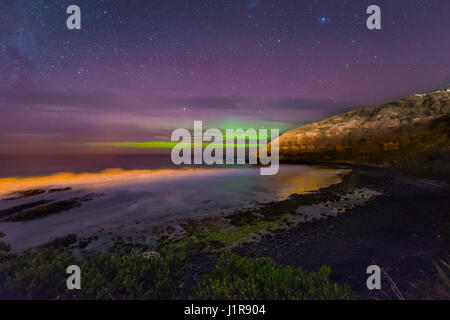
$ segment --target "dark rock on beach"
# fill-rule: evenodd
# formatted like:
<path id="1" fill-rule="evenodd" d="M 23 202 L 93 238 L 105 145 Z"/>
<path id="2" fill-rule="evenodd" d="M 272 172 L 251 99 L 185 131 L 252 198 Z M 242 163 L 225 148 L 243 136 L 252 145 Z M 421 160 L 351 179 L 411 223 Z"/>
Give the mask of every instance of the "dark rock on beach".
<path id="1" fill-rule="evenodd" d="M 0 211 L 0 222 L 13 222 L 31 220 L 45 217 L 51 215 L 60 213 L 82 205 L 83 202 L 92 200 L 92 195 L 84 195 L 84 196 L 72 198 L 70 199 L 57 201 L 53 200 L 42 200 L 21 205 L 15 206 L 11 208 Z"/>

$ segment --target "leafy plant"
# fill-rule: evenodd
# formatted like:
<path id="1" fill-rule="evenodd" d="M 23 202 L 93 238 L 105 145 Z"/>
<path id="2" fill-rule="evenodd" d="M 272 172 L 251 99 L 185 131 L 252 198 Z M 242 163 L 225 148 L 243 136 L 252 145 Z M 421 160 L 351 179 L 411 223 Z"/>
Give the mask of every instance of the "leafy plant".
<path id="1" fill-rule="evenodd" d="M 66 282 L 66 269 L 69 265 L 76 264 L 74 258 L 68 254 L 60 253 L 47 249 L 42 249 L 35 252 L 26 252 L 21 255 L 11 255 L 2 260 L 0 264 L 0 296 L 7 298 L 40 299 L 45 299 L 58 298 L 67 291 Z"/>
<path id="2" fill-rule="evenodd" d="M 81 269 L 83 270 L 84 284 L 83 296 L 98 299 L 176 299 L 182 297 L 182 292 L 180 284 L 180 278 L 185 268 L 181 258 L 173 254 L 160 258 L 146 258 L 142 256 L 133 254 L 120 255 L 114 254 L 95 254 L 90 257 L 82 264 Z"/>
<path id="3" fill-rule="evenodd" d="M 19 255 L 9 255 L 0 260 L 0 298 L 17 299 L 156 299 L 176 299 L 182 297 L 181 283 L 180 278 L 186 268 L 184 262 L 183 256 L 177 252 L 167 253 L 159 258 L 146 258 L 140 255 L 132 254 L 111 254 L 93 253 L 81 260 L 77 259 L 71 254 L 59 252 L 46 248 L 35 251 L 29 251 Z M 66 284 L 68 275 L 66 271 L 67 267 L 74 264 L 78 265 L 82 271 L 81 280 L 81 290 L 68 290 Z"/>
<path id="4" fill-rule="evenodd" d="M 299 300 L 350 299 L 357 298 L 348 287 L 339 285 L 331 282 L 328 278 L 330 273 L 330 268 L 323 265 L 317 273 L 311 272 L 306 272 L 301 269 L 277 264 L 271 258 L 265 258 L 251 259 L 238 256 L 232 253 L 226 252 L 220 258 L 216 266 L 216 270 L 210 274 L 205 276 L 199 284 L 197 288 L 197 294 L 199 298 L 208 299 L 230 299 L 261 300 L 265 299 L 274 300 L 278 299 Z"/>

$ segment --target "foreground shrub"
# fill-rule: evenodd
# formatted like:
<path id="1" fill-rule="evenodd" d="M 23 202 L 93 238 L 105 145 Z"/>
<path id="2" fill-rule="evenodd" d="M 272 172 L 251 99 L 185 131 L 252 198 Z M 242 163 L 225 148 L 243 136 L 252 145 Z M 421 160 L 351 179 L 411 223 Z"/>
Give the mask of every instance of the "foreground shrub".
<path id="1" fill-rule="evenodd" d="M 0 299 L 179 299 L 188 297 L 182 286 L 182 278 L 188 271 L 183 249 L 174 247 L 160 248 L 160 254 L 147 258 L 139 254 L 93 253 L 77 258 L 70 254 L 47 248 L 25 252 L 19 255 L 8 254 L 9 248 L 4 244 L 4 254 L 0 255 Z M 214 271 L 206 276 L 199 284 L 195 297 L 203 299 L 350 299 L 355 297 L 347 287 L 331 283 L 328 279 L 330 269 L 324 266 L 316 273 L 310 273 L 291 267 L 280 266 L 268 258 L 251 259 L 238 256 L 227 252 L 221 256 Z M 66 284 L 67 277 L 66 268 L 71 265 L 78 265 L 81 270 L 81 290 L 68 290 Z"/>
<path id="2" fill-rule="evenodd" d="M 100 255 L 96 254 L 89 258 L 82 264 L 82 268 L 84 277 L 84 285 L 83 294 L 91 298 L 100 299 L 177 299 L 181 297 L 183 293 L 180 287 L 180 279 L 185 267 L 181 259 L 175 255 L 168 255 L 161 258 L 151 258 L 147 259 L 139 255 L 131 254 L 124 255 L 108 254 Z"/>
<path id="3" fill-rule="evenodd" d="M 66 270 L 69 265 L 76 264 L 74 258 L 68 254 L 58 253 L 48 249 L 42 249 L 36 252 L 26 252 L 21 255 L 12 255 L 4 257 L 0 262 L 0 297 L 11 299 L 54 299 L 69 292 L 67 289 L 66 282 L 67 277 Z"/>
<path id="4" fill-rule="evenodd" d="M 216 266 L 216 270 L 210 274 L 205 276 L 198 286 L 197 291 L 198 298 L 209 299 L 216 299 L 275 300 L 279 299 L 298 300 L 339 299 L 351 299 L 356 297 L 348 287 L 329 282 L 330 267 L 322 266 L 317 273 L 312 273 L 305 272 L 298 268 L 276 264 L 272 259 L 268 258 L 248 259 L 250 258 L 241 257 L 231 253 L 224 253 L 220 258 Z"/>
<path id="5" fill-rule="evenodd" d="M 10 245 L 7 244 L 3 242 L 1 242 L 1 239 L 4 238 L 5 234 L 2 232 L 0 232 L 0 257 L 6 255 L 11 250 Z"/>
<path id="6" fill-rule="evenodd" d="M 26 252 L 20 255 L 9 255 L 0 259 L 0 298 L 13 299 L 176 299 L 181 297 L 180 278 L 184 270 L 183 257 L 178 254 L 168 254 L 160 258 L 145 258 L 141 255 L 131 254 L 122 255 L 114 254 L 92 254 L 81 261 L 77 260 L 70 254 L 57 252 L 49 249 L 40 249 L 33 252 Z M 67 277 L 66 270 L 68 266 L 74 264 L 80 266 L 81 272 L 81 290 L 68 290 L 66 284 Z"/>

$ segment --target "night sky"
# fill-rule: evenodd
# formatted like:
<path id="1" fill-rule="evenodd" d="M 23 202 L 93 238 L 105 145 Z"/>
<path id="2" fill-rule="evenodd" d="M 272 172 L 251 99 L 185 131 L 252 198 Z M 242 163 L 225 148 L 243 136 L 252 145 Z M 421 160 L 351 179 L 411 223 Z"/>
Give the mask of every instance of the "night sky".
<path id="1" fill-rule="evenodd" d="M 381 103 L 409 95 L 448 87 L 450 79 L 450 1 L 446 0 L 369 0 L 238 0 L 232 1 L 120 0 L 60 0 L 48 1 L 0 0 L 0 153 L 101 152 L 106 150 L 88 143 L 131 141 L 166 141 L 172 130 L 179 127 L 192 127 L 193 120 L 203 120 L 208 127 L 277 127 L 284 130 L 358 107 Z M 382 30 L 368 30 L 366 26 L 366 8 L 373 4 L 380 5 L 382 12 Z M 82 30 L 68 30 L 66 26 L 66 8 L 72 4 L 80 5 L 82 16 Z"/>

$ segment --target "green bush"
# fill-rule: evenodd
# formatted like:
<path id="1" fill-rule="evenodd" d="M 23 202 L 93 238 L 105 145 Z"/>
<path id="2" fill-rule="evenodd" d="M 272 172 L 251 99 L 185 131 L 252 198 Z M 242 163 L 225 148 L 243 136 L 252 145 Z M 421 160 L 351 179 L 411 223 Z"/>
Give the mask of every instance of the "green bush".
<path id="1" fill-rule="evenodd" d="M 297 300 L 352 299 L 356 297 L 348 287 L 329 282 L 330 267 L 322 266 L 317 273 L 310 273 L 302 271 L 300 268 L 294 268 L 290 266 L 282 266 L 275 263 L 271 258 L 264 258 L 252 259 L 241 257 L 231 253 L 224 253 L 220 258 L 216 266 L 216 270 L 210 274 L 205 276 L 199 284 L 197 288 L 197 294 L 199 298 L 206 299 L 217 299 L 272 300 L 284 299 L 291 300 Z"/>
<path id="2" fill-rule="evenodd" d="M 84 282 L 83 295 L 90 298 L 101 299 L 177 299 L 182 297 L 183 293 L 180 287 L 180 279 L 185 268 L 182 260 L 179 255 L 169 254 L 161 258 L 155 259 L 151 258 L 147 259 L 139 255 L 131 254 L 124 255 L 110 254 L 95 254 L 90 257 L 80 266 L 83 271 Z"/>
<path id="3" fill-rule="evenodd" d="M 42 249 L 36 252 L 26 252 L 21 255 L 10 255 L 3 258 L 0 262 L 0 297 L 11 299 L 46 299 L 57 298 L 67 293 L 66 281 L 67 277 L 66 270 L 69 265 L 76 264 L 74 258 L 68 254 L 58 253 L 48 249 Z"/>
<path id="4" fill-rule="evenodd" d="M 6 253 L 10 250 L 5 246 L 6 254 L 0 255 L 0 299 L 177 299 L 188 297 L 182 286 L 182 278 L 188 271 L 183 248 L 171 247 L 160 247 L 160 257 L 146 258 L 139 254 L 93 253 L 77 258 L 71 254 L 46 248 L 25 252 L 19 255 Z M 328 279 L 330 269 L 324 266 L 316 273 L 308 273 L 296 268 L 280 266 L 268 258 L 251 259 L 242 257 L 226 252 L 219 259 L 215 271 L 205 276 L 198 286 L 196 298 L 207 299 L 350 299 L 355 297 L 347 287 L 331 283 Z M 81 290 L 68 290 L 66 284 L 68 276 L 66 272 L 67 267 L 74 264 L 81 268 Z"/>
<path id="5" fill-rule="evenodd" d="M 182 255 L 168 253 L 160 258 L 147 258 L 134 254 L 121 255 L 96 253 L 79 260 L 71 255 L 44 248 L 33 252 L 29 251 L 19 255 L 8 255 L 0 259 L 0 298 L 15 299 L 176 299 L 182 297 L 182 292 L 180 286 L 180 278 L 185 268 Z M 73 264 L 80 266 L 81 272 L 81 290 L 68 290 L 66 284 L 67 277 L 69 276 L 66 272 L 67 267 Z"/>

